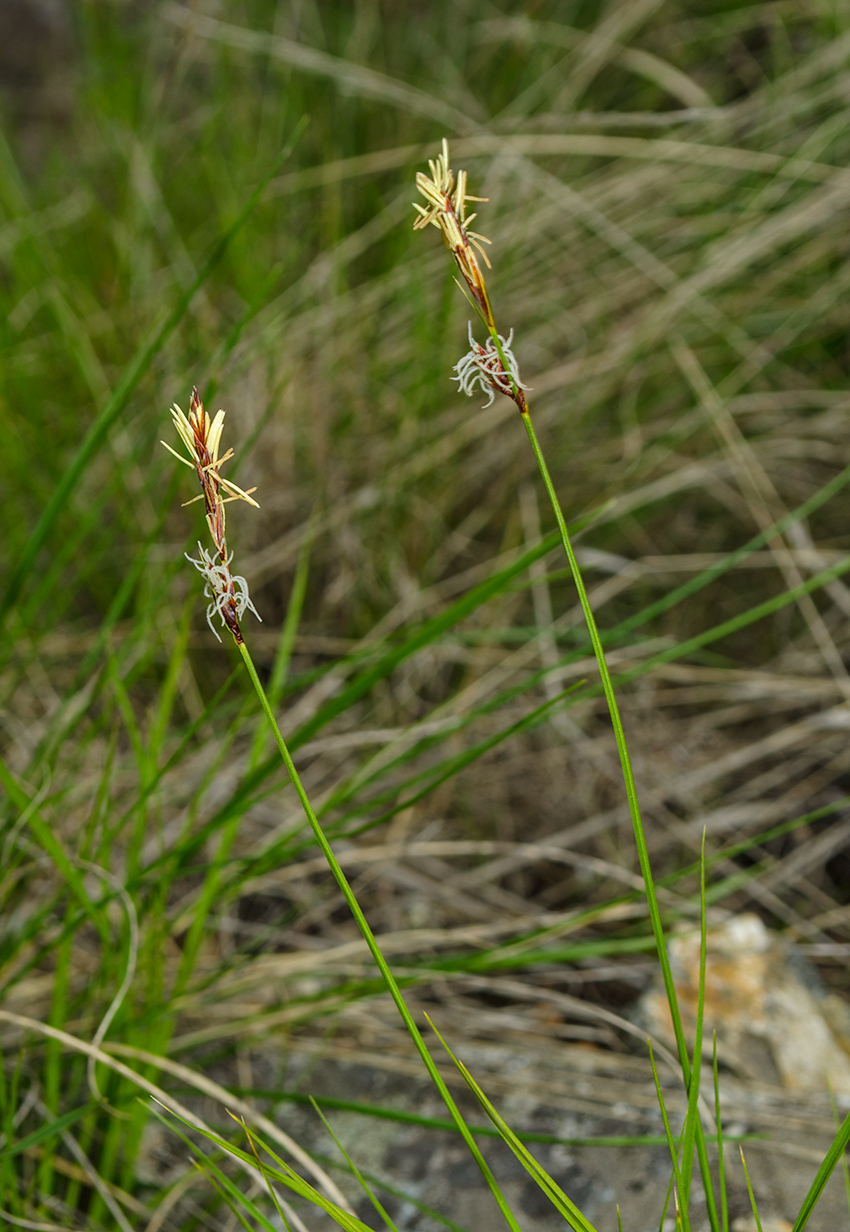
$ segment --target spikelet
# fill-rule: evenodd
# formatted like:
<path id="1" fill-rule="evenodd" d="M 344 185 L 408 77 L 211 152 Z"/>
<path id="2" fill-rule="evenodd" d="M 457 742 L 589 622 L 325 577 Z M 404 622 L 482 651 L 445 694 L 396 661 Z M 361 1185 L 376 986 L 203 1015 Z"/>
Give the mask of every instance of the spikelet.
<path id="1" fill-rule="evenodd" d="M 220 467 L 234 456 L 231 448 L 221 455 L 220 448 L 225 412 L 221 409 L 211 421 L 199 397 L 197 389 L 193 387 L 188 416 L 175 404 L 171 409 L 173 423 L 189 454 L 188 459 L 176 451 L 166 442 L 161 442 L 178 460 L 195 470 L 201 487 L 201 493 L 186 504 L 204 500 L 206 519 L 216 550 L 212 556 L 199 544 L 199 560 L 187 555 L 187 559 L 205 576 L 205 596 L 211 600 L 207 610 L 207 621 L 217 638 L 221 639 L 212 622 L 212 616 L 217 613 L 238 644 L 243 641 L 239 622 L 247 609 L 261 620 L 249 596 L 245 577 L 230 575 L 232 553 L 228 554 L 225 530 L 225 504 L 233 500 L 242 500 L 255 507 L 260 507 L 251 495 L 257 488 L 244 490 L 220 474 Z"/>

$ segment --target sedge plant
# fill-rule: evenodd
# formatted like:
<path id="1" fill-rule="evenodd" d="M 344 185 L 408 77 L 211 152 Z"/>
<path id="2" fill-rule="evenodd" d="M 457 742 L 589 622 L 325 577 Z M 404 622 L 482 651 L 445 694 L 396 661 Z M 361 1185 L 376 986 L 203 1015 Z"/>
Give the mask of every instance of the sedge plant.
<path id="1" fill-rule="evenodd" d="M 427 205 L 413 203 L 418 215 L 414 228 L 438 227 L 461 275 L 459 285 L 488 334 L 484 344 L 477 343 L 469 324 L 470 351 L 454 366 L 460 389 L 471 397 L 477 385 L 493 401 L 497 393 L 512 399 L 518 410 L 554 514 L 561 543 L 579 599 L 598 668 L 616 742 L 656 947 L 668 1000 L 685 1089 L 691 1093 L 692 1069 L 671 971 L 634 776 L 626 736 L 602 642 L 564 516 L 533 422 L 526 393 L 528 389 L 520 380 L 518 363 L 511 348 L 513 329 L 506 337 L 499 332 L 478 253 L 489 269 L 491 263 L 483 246 L 491 241 L 468 227 L 477 214 L 466 215 L 466 202 L 487 200 L 467 192 L 467 173 L 461 170 L 455 175 L 450 166 L 448 144 L 444 139 L 440 155 L 429 163 L 430 175 L 418 172 L 416 183 Z M 719 1228 L 702 1125 L 695 1121 L 696 1143 L 705 1190 L 708 1217 L 714 1232 Z"/>
<path id="2" fill-rule="evenodd" d="M 728 1222 L 715 1048 L 714 1068 L 716 1121 L 706 1135 L 700 1111 L 700 1074 L 706 938 L 705 851 L 700 861 L 701 971 L 697 1037 L 689 1050 L 679 1009 L 626 736 L 603 643 L 571 541 L 567 523 L 532 420 L 527 394 L 513 350 L 513 329 L 505 336 L 498 329 L 482 266 L 491 267 L 484 246 L 491 241 L 469 228 L 476 215 L 466 213 L 467 202 L 487 200 L 468 193 L 466 172 L 453 173 L 445 140 L 440 155 L 429 163 L 430 175 L 419 173 L 416 183 L 427 204 L 417 204 L 415 228 L 438 227 L 460 273 L 459 285 L 487 334 L 480 344 L 469 325 L 469 351 L 454 367 L 460 390 L 471 396 L 477 387 L 489 396 L 488 406 L 499 393 L 515 402 L 556 520 L 557 531 L 580 602 L 614 732 L 656 950 L 667 995 L 688 1109 L 677 1141 L 673 1134 L 656 1074 L 658 1096 L 673 1168 L 665 1211 L 673 1195 L 677 1227 L 690 1228 L 692 1155 L 696 1151 L 703 1183 L 707 1216 L 712 1232 L 727 1232 Z M 234 456 L 231 448 L 221 453 L 225 411 L 210 419 L 195 388 L 187 415 L 175 405 L 171 417 L 189 457 L 163 444 L 195 473 L 201 490 L 188 504 L 202 500 L 213 552 L 198 543 L 199 556 L 186 558 L 204 576 L 208 624 L 220 641 L 214 618 L 230 633 L 248 673 L 277 748 L 311 830 L 355 920 L 419 1056 L 449 1110 L 454 1125 L 474 1157 L 509 1228 L 519 1232 L 519 1224 L 430 1053 L 393 974 L 305 790 L 245 640 L 241 623 L 247 611 L 261 619 L 251 600 L 246 579 L 230 570 L 233 558 L 226 539 L 226 504 L 238 499 L 258 508 L 251 489 L 243 489 L 222 475 L 221 467 Z M 528 1151 L 491 1104 L 465 1065 L 444 1046 L 498 1133 L 571 1228 L 579 1232 L 595 1232 L 591 1223 Z M 305 1185 L 276 1155 L 274 1168 L 262 1163 L 249 1134 L 250 1156 L 222 1138 L 205 1133 L 218 1148 L 247 1164 L 256 1164 L 267 1183 L 273 1178 L 323 1208 L 341 1226 L 353 1230 L 364 1227 L 351 1213 Z M 795 1223 L 795 1232 L 800 1232 L 850 1138 L 850 1116 L 839 1129 Z M 720 1162 L 721 1207 L 716 1204 L 707 1148 L 709 1139 L 717 1144 Z M 219 1170 L 207 1163 L 216 1184 L 228 1190 L 227 1201 L 236 1210 L 242 1198 Z M 266 1227 L 267 1222 L 253 1205 L 250 1212 Z M 355 1176 L 369 1193 L 355 1165 L 351 1165 Z M 269 1184 L 279 1214 L 281 1209 Z"/>

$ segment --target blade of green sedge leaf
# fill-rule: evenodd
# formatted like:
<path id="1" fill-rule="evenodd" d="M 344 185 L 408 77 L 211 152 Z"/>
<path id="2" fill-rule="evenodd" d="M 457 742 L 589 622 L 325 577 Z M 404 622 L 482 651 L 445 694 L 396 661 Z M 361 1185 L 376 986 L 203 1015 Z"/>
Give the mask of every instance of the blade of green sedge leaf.
<path id="1" fill-rule="evenodd" d="M 236 1205 L 246 1208 L 267 1232 L 279 1232 L 248 1196 L 242 1193 L 229 1177 L 221 1171 L 211 1158 L 200 1151 L 198 1144 L 194 1142 L 175 1125 L 173 1121 L 161 1114 L 156 1108 L 151 1107 L 147 1110 L 171 1132 L 179 1138 L 195 1157 L 193 1161 L 202 1173 L 224 1191 Z M 177 1119 L 190 1126 L 194 1131 L 203 1135 L 223 1152 L 239 1158 L 243 1153 L 238 1153 L 226 1140 L 187 1122 L 182 1117 Z M 246 1155 L 242 1161 L 253 1165 L 253 1160 Z"/>
<path id="2" fill-rule="evenodd" d="M 664 1227 L 669 1206 L 670 1199 L 673 1193 L 675 1177 L 675 1173 L 671 1172 L 670 1180 L 669 1180 L 664 1203 L 662 1209 L 659 1225 L 659 1232 L 664 1232 Z"/>
<path id="3" fill-rule="evenodd" d="M 794 1223 L 792 1232 L 802 1232 L 831 1175 L 850 1143 L 850 1113 L 848 1113 L 821 1164 Z"/>
<path id="4" fill-rule="evenodd" d="M 16 602 L 39 553 L 70 495 L 152 363 L 184 316 L 197 293 L 208 279 L 226 253 L 231 242 L 243 227 L 268 186 L 290 156 L 306 125 L 306 119 L 302 119 L 283 151 L 249 197 L 233 222 L 217 242 L 192 281 L 165 319 L 153 329 L 149 339 L 143 342 L 121 375 L 114 389 L 88 430 L 31 534 L 21 557 L 12 574 L 0 603 L 0 628 L 7 613 Z"/>
<path id="5" fill-rule="evenodd" d="M 706 952 L 705 851 L 706 832 L 704 827 L 702 836 L 700 867 L 700 968 L 695 1037 L 692 1057 L 690 1086 L 688 1092 L 688 1102 L 683 1134 L 682 1159 L 681 1165 L 682 1187 L 681 1200 L 685 1212 L 689 1212 L 690 1189 L 696 1129 L 699 1116 L 699 1095 L 700 1087 L 705 989 Z"/>
<path id="6" fill-rule="evenodd" d="M 326 1130 L 348 1165 L 350 1170 L 369 1199 L 379 1216 L 393 1232 L 397 1232 L 394 1222 L 370 1188 L 356 1164 L 342 1145 L 316 1101 L 310 1097 L 312 1107 L 321 1120 Z"/>
<path id="7" fill-rule="evenodd" d="M 651 1040 L 647 1039 L 647 1043 L 657 1098 L 659 1104 L 673 1170 L 670 1187 L 677 1195 L 682 1193 L 682 1181 L 679 1163 L 679 1150 L 671 1129 L 661 1086 L 654 1059 Z M 677 1223 L 682 1214 L 678 1199 L 676 1203 L 677 1215 Z M 687 1208 L 684 1212 L 684 1218 L 687 1222 Z M 685 1222 L 685 1232 L 690 1232 Z M 666 1207 L 669 1202 L 669 1190 L 668 1195 Z"/>
<path id="8" fill-rule="evenodd" d="M 214 1168 L 197 1159 L 191 1159 L 191 1163 L 198 1173 L 203 1176 L 231 1211 L 235 1217 L 248 1232 L 255 1232 L 240 1209 L 240 1205 L 244 1205 L 257 1221 L 262 1223 L 264 1216 L 257 1209 L 253 1202 L 239 1191 L 239 1201 L 233 1198 L 219 1181 Z M 290 1232 L 288 1223 L 286 1232 Z"/>
<path id="9" fill-rule="evenodd" d="M 47 854 L 94 925 L 104 945 L 108 945 L 110 937 L 108 925 L 104 918 L 102 909 L 98 908 L 86 892 L 82 878 L 51 828 L 6 765 L 5 761 L 0 756 L 0 782 L 17 808 L 26 815 L 27 824 L 37 842 Z"/>
<path id="10" fill-rule="evenodd" d="M 442 1045 L 500 1134 L 503 1140 L 575 1232 L 595 1232 L 594 1228 L 579 1209 L 531 1154 L 501 1117 L 464 1064 L 453 1053 L 429 1016 L 424 1015 Z"/>
<path id="11" fill-rule="evenodd" d="M 372 1232 L 367 1225 L 331 1201 L 306 1182 L 264 1143 L 262 1148 L 275 1159 L 277 1167 L 264 1166 L 264 1174 L 284 1185 L 295 1193 L 321 1208 L 348 1232 Z M 174 1116 L 211 1142 L 221 1150 L 256 1171 L 256 1164 L 253 1154 L 249 1154 L 229 1142 L 224 1138 L 207 1129 L 194 1125 L 168 1110 Z M 164 1117 L 152 1109 L 153 1114 L 178 1133 L 189 1146 L 196 1150 L 193 1144 Z"/>
<path id="12" fill-rule="evenodd" d="M 718 1150 L 718 1176 L 721 1200 L 721 1220 L 722 1232 L 729 1232 L 728 1204 L 726 1183 L 724 1151 L 724 1138 L 722 1127 L 717 1056 L 717 1044 L 716 1031 L 713 1031 L 713 1068 L 715 1103 L 716 1135 Z"/>
<path id="13" fill-rule="evenodd" d="M 847 1161 L 846 1155 L 842 1154 L 841 1159 L 841 1164 L 846 1196 L 848 1205 L 848 1210 L 850 1213 L 850 1168 Z M 832 1083 L 828 1079 L 827 1082 L 830 1097 L 830 1101 L 836 1130 L 840 1130 L 841 1123 Z"/>
<path id="14" fill-rule="evenodd" d="M 744 1172 L 752 1210 L 758 1232 L 763 1232 L 762 1226 L 754 1193 L 744 1155 L 743 1148 L 739 1146 L 741 1161 Z"/>
<path id="15" fill-rule="evenodd" d="M 64 1131 L 82 1117 L 100 1105 L 92 1102 L 71 1111 L 42 1126 L 25 1137 L 11 1144 L 0 1149 L 0 1159 L 14 1156 L 23 1152 L 45 1140 Z"/>
<path id="16" fill-rule="evenodd" d="M 349 1111 L 357 1114 L 456 1134 L 458 1130 L 454 1122 L 445 1119 L 423 1116 L 398 1109 L 322 1095 L 315 1096 L 280 1089 L 227 1087 L 236 1096 L 255 1098 L 260 1097 L 275 1101 L 292 1102 L 305 1105 L 316 1103 L 321 1107 L 342 1111 Z M 517 1136 L 524 1142 L 530 1143 L 609 1147 L 664 1145 L 667 1139 L 658 1135 L 572 1137 L 568 1138 L 530 1131 L 520 1131 Z M 500 1137 L 493 1125 L 469 1125 L 471 1132 L 478 1136 Z"/>
<path id="17" fill-rule="evenodd" d="M 393 1197 L 398 1198 L 401 1202 L 409 1204 L 425 1215 L 449 1229 L 449 1232 L 466 1232 L 468 1231 L 440 1212 L 431 1207 L 406 1191 L 399 1189 L 383 1179 L 369 1173 L 363 1172 L 364 1176 L 369 1183 Z M 316 1153 L 313 1157 L 324 1166 L 334 1169 L 341 1170 L 345 1167 L 337 1161 Z"/>
<path id="18" fill-rule="evenodd" d="M 230 1114 L 241 1126 L 246 1135 L 257 1165 L 266 1184 L 271 1199 L 285 1227 L 289 1230 L 289 1223 L 285 1216 L 282 1204 L 268 1177 L 249 1129 L 243 1118 L 237 1118 Z"/>

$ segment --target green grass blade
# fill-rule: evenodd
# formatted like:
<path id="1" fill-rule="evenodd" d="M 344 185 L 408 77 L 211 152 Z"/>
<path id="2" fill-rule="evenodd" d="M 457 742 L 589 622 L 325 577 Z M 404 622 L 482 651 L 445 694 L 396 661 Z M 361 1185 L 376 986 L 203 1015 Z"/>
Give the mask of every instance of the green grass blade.
<path id="1" fill-rule="evenodd" d="M 846 1197 L 848 1205 L 848 1212 L 850 1212 L 850 1168 L 847 1161 L 846 1155 L 842 1154 L 841 1159 L 841 1163 Z M 829 1087 L 830 1099 L 836 1129 L 840 1129 L 840 1119 L 833 1089 L 831 1083 L 828 1083 Z"/>
<path id="2" fill-rule="evenodd" d="M 41 815 L 40 811 L 0 757 L 0 781 L 15 806 L 26 815 L 27 825 L 38 843 L 50 858 L 70 889 L 97 930 L 104 945 L 109 945 L 109 929 L 102 912 L 85 891 L 82 878 L 50 826 Z"/>
<path id="3" fill-rule="evenodd" d="M 724 1149 L 724 1138 L 722 1126 L 717 1055 L 716 1030 L 713 1034 L 713 1066 L 716 1128 L 716 1138 L 718 1149 L 718 1177 L 721 1201 L 721 1218 L 722 1232 L 729 1232 L 728 1197 L 726 1183 Z"/>
<path id="4" fill-rule="evenodd" d="M 850 1112 L 843 1122 L 824 1159 L 804 1200 L 793 1226 L 792 1232 L 802 1232 L 831 1175 L 850 1143 Z"/>
<path id="5" fill-rule="evenodd" d="M 687 1203 L 683 1209 L 679 1204 L 678 1198 L 682 1195 L 683 1184 L 679 1160 L 679 1149 L 671 1129 L 661 1086 L 654 1059 L 651 1041 L 647 1041 L 655 1088 L 664 1127 L 668 1148 L 672 1163 L 673 1171 L 673 1177 L 671 1181 L 671 1188 L 674 1181 L 677 1195 L 676 1209 L 677 1213 L 677 1225 L 681 1217 L 684 1221 L 686 1232 L 689 1232 L 687 1223 L 688 1217 Z M 669 1202 L 669 1190 L 666 1207 Z"/>
<path id="6" fill-rule="evenodd" d="M 310 1101 L 314 1110 L 320 1118 L 325 1128 L 345 1160 L 350 1170 L 362 1188 L 380 1217 L 393 1232 L 397 1232 L 395 1224 L 366 1181 L 356 1163 L 345 1149 L 322 1112 L 317 1102 L 311 1097 Z"/>
<path id="7" fill-rule="evenodd" d="M 700 865 L 700 966 L 696 1024 L 687 1111 L 684 1127 L 681 1170 L 683 1191 L 681 1197 L 685 1212 L 689 1211 L 691 1177 L 695 1136 L 699 1115 L 698 1101 L 700 1088 L 705 990 L 706 950 L 705 847 L 706 832 L 703 828 Z"/>
<path id="8" fill-rule="evenodd" d="M 427 1014 L 427 1020 L 451 1059 L 465 1080 L 504 1141 L 555 1207 L 575 1232 L 595 1232 L 594 1228 L 579 1209 L 531 1154 L 499 1114 L 464 1064 L 454 1054 Z"/>
<path id="9" fill-rule="evenodd" d="M 230 1087 L 226 1088 L 235 1095 L 310 1105 L 314 1102 L 320 1106 L 342 1111 L 350 1111 L 360 1115 L 457 1134 L 457 1127 L 453 1121 L 411 1113 L 404 1110 L 322 1095 L 314 1096 L 297 1092 L 264 1088 Z M 630 1147 L 665 1145 L 666 1139 L 659 1135 L 568 1137 L 530 1131 L 522 1131 L 516 1135 L 525 1143 L 556 1144 L 569 1146 Z M 471 1132 L 477 1136 L 501 1137 L 492 1125 L 468 1125 Z"/>
<path id="10" fill-rule="evenodd" d="M 743 1148 L 739 1147 L 742 1166 L 744 1171 L 751 1207 L 758 1232 L 763 1232 L 762 1226 L 752 1185 L 746 1163 Z"/>
<path id="11" fill-rule="evenodd" d="M 86 1105 L 73 1110 L 62 1115 L 42 1126 L 25 1137 L 0 1149 L 0 1159 L 13 1156 L 21 1153 L 49 1138 L 58 1135 L 99 1105 L 91 1102 Z"/>

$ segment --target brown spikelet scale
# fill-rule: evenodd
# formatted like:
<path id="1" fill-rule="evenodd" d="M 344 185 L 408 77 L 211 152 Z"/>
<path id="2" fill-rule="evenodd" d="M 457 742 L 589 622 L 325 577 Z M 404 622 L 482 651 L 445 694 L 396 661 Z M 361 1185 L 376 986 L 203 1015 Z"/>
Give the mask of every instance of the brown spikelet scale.
<path id="1" fill-rule="evenodd" d="M 256 489 L 244 490 L 221 475 L 220 467 L 234 456 L 232 448 L 220 456 L 219 451 L 225 415 L 220 409 L 212 421 L 207 414 L 196 387 L 192 388 L 188 417 L 175 403 L 171 410 L 173 423 L 189 454 L 187 459 L 165 442 L 161 442 L 178 460 L 195 469 L 202 492 L 186 504 L 203 499 L 207 524 L 216 549 L 212 556 L 198 543 L 200 558 L 186 557 L 205 576 L 205 596 L 211 601 L 207 609 L 207 621 L 215 635 L 221 640 L 211 618 L 216 612 L 239 645 L 243 641 L 239 621 L 247 608 L 260 618 L 249 596 L 245 578 L 230 573 L 231 554 L 227 554 L 225 504 L 231 500 L 243 500 L 258 508 L 251 495 Z"/>

